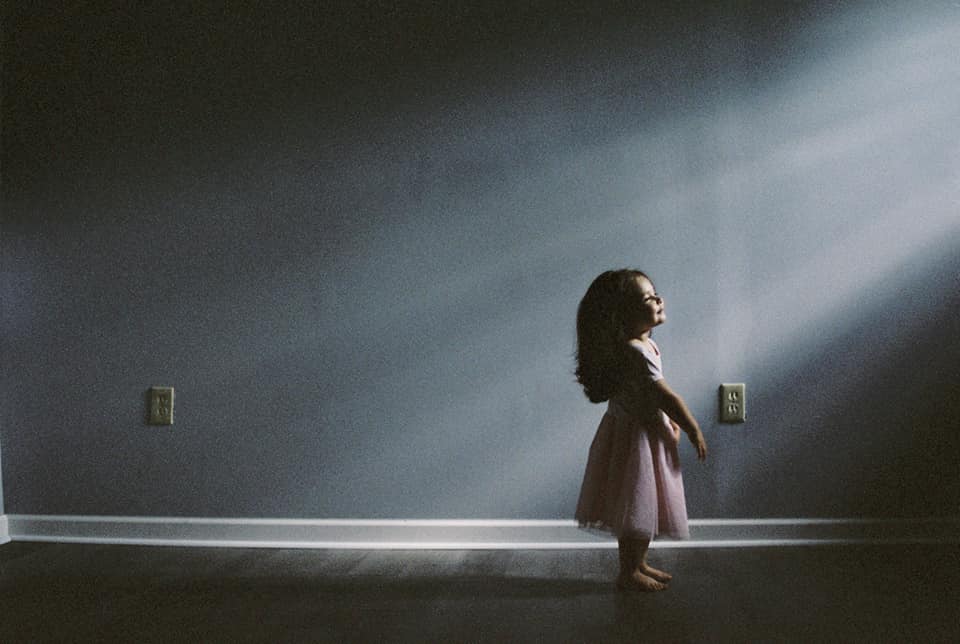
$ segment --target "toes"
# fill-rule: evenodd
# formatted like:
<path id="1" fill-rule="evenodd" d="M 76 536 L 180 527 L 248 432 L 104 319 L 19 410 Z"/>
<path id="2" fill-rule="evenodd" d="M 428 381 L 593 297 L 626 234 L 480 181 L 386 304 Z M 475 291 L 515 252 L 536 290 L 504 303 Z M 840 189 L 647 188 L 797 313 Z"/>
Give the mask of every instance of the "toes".
<path id="1" fill-rule="evenodd" d="M 667 586 L 663 583 L 644 573 L 639 571 L 633 575 L 633 582 L 638 586 L 640 590 L 647 591 L 658 591 L 666 589 Z"/>
<path id="2" fill-rule="evenodd" d="M 616 586 L 618 590 L 630 592 L 652 592 L 665 590 L 668 586 L 642 573 L 636 573 L 630 577 L 620 577 L 617 579 Z"/>
<path id="3" fill-rule="evenodd" d="M 672 580 L 672 575 L 663 571 L 648 566 L 639 569 L 639 572 L 661 582 L 666 583 Z"/>

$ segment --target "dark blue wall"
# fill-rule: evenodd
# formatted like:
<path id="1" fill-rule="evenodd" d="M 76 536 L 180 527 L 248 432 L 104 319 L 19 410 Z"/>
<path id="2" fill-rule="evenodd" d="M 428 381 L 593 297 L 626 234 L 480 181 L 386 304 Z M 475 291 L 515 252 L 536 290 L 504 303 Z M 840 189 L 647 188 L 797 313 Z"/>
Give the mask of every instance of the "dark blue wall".
<path id="1" fill-rule="evenodd" d="M 588 446 L 602 409 L 587 402 L 572 379 L 575 308 L 590 279 L 605 268 L 630 265 L 649 271 L 667 301 L 669 322 L 657 331 L 669 379 L 700 417 L 712 451 L 704 466 L 685 448 L 688 503 L 693 517 L 934 516 L 959 514 L 960 218 L 957 214 L 960 15 L 953 3 L 826 7 L 815 4 L 717 3 L 668 9 L 628 9 L 591 3 L 560 13 L 533 2 L 403 9 L 349 2 L 350 8 L 238 10 L 232 3 L 201 2 L 184 9 L 109 7 L 50 11 L 7 6 L 4 23 L 0 441 L 7 513 L 307 517 L 570 518 Z M 715 423 L 716 387 L 727 380 L 747 382 L 749 421 L 740 427 Z M 153 384 L 176 387 L 176 425 L 145 426 L 144 391 Z"/>

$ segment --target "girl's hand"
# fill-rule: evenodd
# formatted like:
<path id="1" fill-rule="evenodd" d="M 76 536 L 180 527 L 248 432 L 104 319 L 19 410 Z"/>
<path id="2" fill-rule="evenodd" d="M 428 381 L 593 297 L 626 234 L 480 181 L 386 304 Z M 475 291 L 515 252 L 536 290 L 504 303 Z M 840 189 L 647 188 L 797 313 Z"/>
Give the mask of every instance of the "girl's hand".
<path id="1" fill-rule="evenodd" d="M 674 421 L 670 418 L 670 423 L 672 427 L 673 431 L 673 436 L 675 444 L 679 444 L 680 440 L 681 430 L 680 426 Z"/>
<path id="2" fill-rule="evenodd" d="M 698 429 L 695 431 L 688 434 L 689 439 L 696 449 L 699 461 L 704 461 L 707 454 L 707 448 L 706 443 L 701 431 Z"/>

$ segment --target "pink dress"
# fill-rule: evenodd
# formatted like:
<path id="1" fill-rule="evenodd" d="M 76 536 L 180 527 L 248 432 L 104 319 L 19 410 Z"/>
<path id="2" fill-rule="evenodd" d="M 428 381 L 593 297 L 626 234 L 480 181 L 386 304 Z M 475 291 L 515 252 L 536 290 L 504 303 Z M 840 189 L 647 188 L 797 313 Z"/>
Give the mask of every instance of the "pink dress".
<path id="1" fill-rule="evenodd" d="M 652 403 L 650 384 L 663 378 L 659 347 L 650 339 L 651 351 L 637 340 L 631 340 L 630 346 L 634 353 L 635 377 L 611 399 L 591 445 L 575 517 L 582 527 L 599 528 L 620 537 L 651 539 L 659 535 L 688 539 L 689 531 L 677 441 L 667 416 Z"/>

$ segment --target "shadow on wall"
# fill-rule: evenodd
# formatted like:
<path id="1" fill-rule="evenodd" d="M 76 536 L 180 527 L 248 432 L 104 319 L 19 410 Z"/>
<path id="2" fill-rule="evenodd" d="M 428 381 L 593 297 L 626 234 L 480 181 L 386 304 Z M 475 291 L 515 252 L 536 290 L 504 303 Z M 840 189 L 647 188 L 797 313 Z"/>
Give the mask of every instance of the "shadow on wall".
<path id="1" fill-rule="evenodd" d="M 948 236 L 938 255 L 912 257 L 912 264 L 854 300 L 831 307 L 792 340 L 801 343 L 807 359 L 782 366 L 775 355 L 768 356 L 752 373 L 751 411 L 742 454 L 730 454 L 726 461 L 732 470 L 720 474 L 721 498 L 720 517 L 742 512 L 748 516 L 915 517 L 957 516 L 960 479 L 947 474 L 960 468 L 960 333 L 957 245 Z"/>

